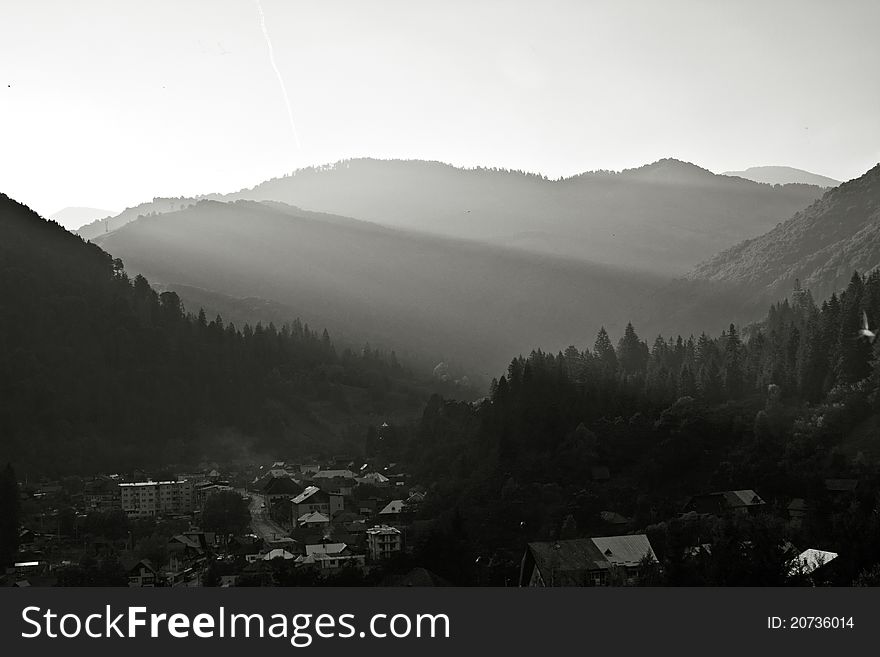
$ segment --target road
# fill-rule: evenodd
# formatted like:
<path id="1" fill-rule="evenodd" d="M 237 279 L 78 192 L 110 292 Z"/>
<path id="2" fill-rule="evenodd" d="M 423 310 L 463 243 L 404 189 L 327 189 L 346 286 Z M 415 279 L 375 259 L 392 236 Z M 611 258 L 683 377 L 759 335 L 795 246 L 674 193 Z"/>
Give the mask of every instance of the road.
<path id="1" fill-rule="evenodd" d="M 289 534 L 274 522 L 269 516 L 268 504 L 262 495 L 255 493 L 249 493 L 251 500 L 249 507 L 251 518 L 251 526 L 255 534 L 265 541 L 270 541 L 290 536 Z"/>

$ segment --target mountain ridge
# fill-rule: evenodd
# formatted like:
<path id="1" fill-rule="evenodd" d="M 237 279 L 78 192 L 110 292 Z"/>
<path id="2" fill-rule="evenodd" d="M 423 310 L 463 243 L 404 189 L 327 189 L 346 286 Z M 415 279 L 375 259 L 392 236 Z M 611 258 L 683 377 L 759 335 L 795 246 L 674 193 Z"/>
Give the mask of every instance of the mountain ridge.
<path id="1" fill-rule="evenodd" d="M 177 284 L 209 290 L 237 298 L 260 298 L 307 310 L 310 317 L 336 334 L 342 333 L 435 359 L 469 364 L 471 378 L 504 368 L 511 354 L 530 347 L 540 335 L 543 343 L 561 348 L 584 340 L 605 322 L 615 326 L 626 323 L 630 299 L 660 284 L 657 278 L 617 268 L 542 254 L 531 254 L 498 246 L 404 230 L 343 217 L 332 217 L 278 204 L 270 205 L 254 201 L 221 202 L 204 200 L 183 210 L 141 218 L 96 240 L 101 247 L 125 261 L 128 268 L 162 285 Z"/>
<path id="2" fill-rule="evenodd" d="M 595 171 L 553 181 L 538 174 L 487 168 L 464 169 L 438 162 L 360 158 L 320 167 L 310 167 L 228 194 L 210 194 L 195 198 L 159 199 L 131 208 L 105 222 L 97 222 L 79 231 L 80 236 L 92 239 L 142 215 L 175 210 L 199 200 L 233 201 L 238 200 L 278 201 L 317 212 L 345 216 L 393 227 L 499 245 L 529 252 L 549 254 L 666 275 L 684 274 L 695 264 L 743 238 L 755 236 L 814 200 L 822 189 L 797 185 L 778 187 L 717 175 L 696 165 L 669 158 L 622 172 Z"/>
<path id="3" fill-rule="evenodd" d="M 737 177 L 758 182 L 770 184 L 810 184 L 822 187 L 836 187 L 842 182 L 832 178 L 793 167 L 773 165 L 769 166 L 755 166 L 739 171 L 725 171 L 721 175 Z"/>

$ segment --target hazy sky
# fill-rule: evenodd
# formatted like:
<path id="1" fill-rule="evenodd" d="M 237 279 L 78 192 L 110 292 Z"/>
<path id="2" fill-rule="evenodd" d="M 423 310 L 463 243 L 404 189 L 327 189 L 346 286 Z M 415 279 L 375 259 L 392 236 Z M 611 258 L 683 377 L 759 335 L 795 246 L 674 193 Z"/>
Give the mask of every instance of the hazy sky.
<path id="1" fill-rule="evenodd" d="M 297 147 L 261 28 L 256 0 L 0 0 L 0 190 L 48 215 L 64 206 L 81 205 L 118 210 L 153 197 L 235 190 L 304 166 L 358 156 L 424 158 L 464 165 L 504 166 L 542 172 L 553 177 L 594 169 L 623 169 L 669 156 L 691 161 L 716 171 L 771 164 L 796 166 L 840 179 L 855 178 L 880 160 L 880 1 L 593 1 L 261 0 L 266 22 L 302 146 Z"/>

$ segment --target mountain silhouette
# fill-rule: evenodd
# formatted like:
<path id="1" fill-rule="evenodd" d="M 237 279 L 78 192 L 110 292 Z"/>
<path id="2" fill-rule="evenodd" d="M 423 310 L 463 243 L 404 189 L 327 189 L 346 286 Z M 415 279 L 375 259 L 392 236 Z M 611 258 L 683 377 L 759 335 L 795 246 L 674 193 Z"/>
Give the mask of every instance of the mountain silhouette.
<path id="1" fill-rule="evenodd" d="M 323 167 L 312 167 L 229 195 L 208 195 L 206 199 L 278 201 L 313 211 L 351 217 L 393 227 L 584 261 L 666 275 L 681 275 L 702 260 L 743 239 L 758 235 L 822 195 L 819 187 L 799 185 L 776 187 L 716 174 L 692 164 L 670 158 L 619 173 L 598 171 L 554 181 L 535 174 L 497 169 L 461 169 L 440 162 L 360 159 Z M 141 215 L 178 210 L 198 199 L 154 199 L 107 221 L 85 226 L 78 234 L 89 239 L 113 230 Z"/>
<path id="2" fill-rule="evenodd" d="M 776 185 L 787 184 L 805 184 L 823 187 L 835 187 L 839 185 L 840 181 L 804 170 L 785 166 L 758 166 L 739 171 L 728 171 L 721 174 L 727 176 L 738 177 L 757 182 Z"/>

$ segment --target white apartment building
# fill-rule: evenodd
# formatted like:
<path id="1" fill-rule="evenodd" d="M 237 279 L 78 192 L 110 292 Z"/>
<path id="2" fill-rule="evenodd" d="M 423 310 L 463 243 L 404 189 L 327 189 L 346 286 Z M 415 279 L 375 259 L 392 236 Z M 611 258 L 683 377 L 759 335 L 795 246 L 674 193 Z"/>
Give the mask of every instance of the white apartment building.
<path id="1" fill-rule="evenodd" d="M 368 550 L 372 560 L 385 560 L 402 551 L 402 535 L 399 529 L 385 525 L 375 526 L 366 530 Z"/>
<path id="2" fill-rule="evenodd" d="M 175 481 L 124 483 L 119 484 L 121 496 L 121 507 L 129 517 L 148 517 L 160 515 L 186 514 L 193 511 L 193 489 L 192 484 L 189 480 Z"/>

